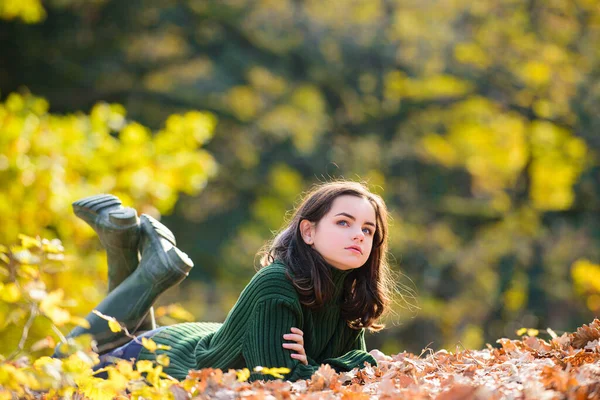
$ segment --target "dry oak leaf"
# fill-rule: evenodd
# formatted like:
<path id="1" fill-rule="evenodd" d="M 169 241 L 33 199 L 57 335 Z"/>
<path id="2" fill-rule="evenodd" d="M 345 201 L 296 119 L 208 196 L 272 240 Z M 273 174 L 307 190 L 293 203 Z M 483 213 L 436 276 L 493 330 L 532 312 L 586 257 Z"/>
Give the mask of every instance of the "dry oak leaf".
<path id="1" fill-rule="evenodd" d="M 580 349 L 585 347 L 589 341 L 593 341 L 600 338 L 600 321 L 596 317 L 589 326 L 585 324 L 578 328 L 576 332 L 572 334 L 571 343 L 572 346 Z"/>
<path id="2" fill-rule="evenodd" d="M 187 400 L 189 399 L 189 395 L 187 391 L 179 385 L 178 384 L 174 384 L 169 387 L 169 391 L 172 393 L 174 400 Z"/>
<path id="3" fill-rule="evenodd" d="M 542 339 L 537 338 L 532 336 L 527 336 L 522 339 L 522 343 L 525 345 L 528 350 L 531 349 L 531 350 L 549 352 L 552 348 L 552 346 L 548 343 Z"/>
<path id="4" fill-rule="evenodd" d="M 600 364 L 598 363 L 592 363 L 590 364 L 586 364 L 581 366 L 578 370 L 578 375 L 580 378 L 583 377 L 583 379 L 589 379 L 594 380 L 600 382 Z"/>
<path id="5" fill-rule="evenodd" d="M 489 399 L 494 398 L 492 393 L 487 389 L 481 386 L 474 386 L 467 384 L 454 384 L 450 389 L 443 392 L 438 395 L 435 399 L 438 400 L 478 400 Z"/>
<path id="6" fill-rule="evenodd" d="M 353 384 L 358 384 L 365 385 L 371 383 L 372 383 L 375 374 L 373 370 L 370 366 L 365 368 L 357 371 L 355 376 L 352 381 Z"/>
<path id="7" fill-rule="evenodd" d="M 312 376 L 309 382 L 308 387 L 309 391 L 320 391 L 326 389 L 328 389 L 332 386 L 336 386 L 338 379 L 338 375 L 334 369 L 330 365 L 326 364 L 322 364 L 318 369 Z"/>
<path id="8" fill-rule="evenodd" d="M 572 367 L 577 367 L 589 363 L 593 363 L 599 360 L 597 353 L 589 352 L 583 350 L 579 350 L 574 354 L 566 357 L 562 360 L 564 364 L 570 363 Z"/>
<path id="9" fill-rule="evenodd" d="M 399 397 L 400 392 L 397 387 L 394 381 L 395 380 L 388 377 L 389 376 L 384 376 L 381 381 L 379 385 L 379 392 L 380 396 L 382 396 Z"/>
<path id="10" fill-rule="evenodd" d="M 582 400 L 592 399 L 596 399 L 600 398 L 600 381 L 586 385 L 580 386 L 573 391 L 571 396 L 569 396 L 569 399 Z"/>
<path id="11" fill-rule="evenodd" d="M 571 388 L 576 387 L 579 383 L 575 377 L 568 371 L 548 366 L 545 366 L 543 369 L 541 374 L 542 382 L 547 389 L 555 390 L 561 392 L 565 392 Z"/>
<path id="12" fill-rule="evenodd" d="M 567 333 L 563 333 L 560 337 L 553 338 L 551 341 L 551 344 L 554 349 L 561 351 L 566 351 L 569 347 L 571 344 L 571 335 Z"/>
<path id="13" fill-rule="evenodd" d="M 369 400 L 370 396 L 366 393 L 358 392 L 344 392 L 341 398 L 343 400 Z"/>

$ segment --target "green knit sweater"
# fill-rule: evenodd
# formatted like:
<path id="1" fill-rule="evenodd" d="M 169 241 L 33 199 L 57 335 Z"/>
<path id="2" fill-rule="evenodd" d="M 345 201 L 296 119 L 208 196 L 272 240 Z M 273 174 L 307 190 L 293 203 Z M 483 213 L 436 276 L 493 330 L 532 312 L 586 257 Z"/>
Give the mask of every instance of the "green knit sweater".
<path id="1" fill-rule="evenodd" d="M 297 292 L 286 276 L 286 266 L 276 262 L 258 271 L 245 289 L 223 323 L 185 323 L 169 326 L 151 338 L 157 343 L 170 346 L 171 350 L 159 351 L 153 354 L 142 348 L 138 360 L 154 360 L 156 354 L 166 353 L 170 359 L 170 365 L 163 370 L 177 379 L 184 379 L 190 369 L 219 368 L 223 370 L 248 368 L 252 371 L 256 366 L 271 367 L 288 367 L 291 371 L 285 378 L 292 381 L 309 378 L 323 364 L 329 364 L 338 372 L 349 371 L 356 367 L 362 368 L 365 361 L 375 366 L 377 361 L 365 350 L 364 331 L 349 328 L 340 314 L 343 282 L 348 273 L 331 267 L 335 290 L 332 300 L 318 310 L 311 310 L 301 305 Z M 304 345 L 309 365 L 305 365 L 289 356 L 294 351 L 282 348 L 284 334 L 289 333 L 292 326 L 304 331 Z M 269 375 L 252 374 L 251 379 L 270 379 Z"/>

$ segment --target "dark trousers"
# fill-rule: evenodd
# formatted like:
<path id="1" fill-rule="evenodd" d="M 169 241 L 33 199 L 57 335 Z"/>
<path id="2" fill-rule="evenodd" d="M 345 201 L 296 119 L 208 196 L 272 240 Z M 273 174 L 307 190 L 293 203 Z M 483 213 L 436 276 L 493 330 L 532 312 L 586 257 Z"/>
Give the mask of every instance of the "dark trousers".
<path id="1" fill-rule="evenodd" d="M 100 356 L 100 363 L 93 368 L 95 371 L 115 363 L 119 360 L 136 360 L 142 348 L 141 339 L 143 337 L 149 338 L 167 327 L 163 326 L 150 331 L 148 331 L 138 336 L 137 339 L 131 341 L 111 351 Z M 103 373 L 95 375 L 99 377 L 105 377 L 107 376 Z"/>

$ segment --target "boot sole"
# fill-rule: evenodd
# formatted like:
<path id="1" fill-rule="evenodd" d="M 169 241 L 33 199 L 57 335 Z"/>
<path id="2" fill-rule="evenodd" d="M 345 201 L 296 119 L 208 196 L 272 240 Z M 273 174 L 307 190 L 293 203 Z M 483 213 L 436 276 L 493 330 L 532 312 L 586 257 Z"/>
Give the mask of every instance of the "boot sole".
<path id="1" fill-rule="evenodd" d="M 186 254 L 175 247 L 175 241 L 174 236 L 168 228 L 152 217 L 143 213 L 140 217 L 140 224 L 142 232 L 147 235 L 152 247 L 164 250 L 158 253 L 164 264 L 168 269 L 173 270 L 181 274 L 186 277 L 193 266 L 193 262 Z M 161 242 L 161 238 L 165 239 L 173 245 L 166 250 Z"/>
<path id="2" fill-rule="evenodd" d="M 122 207 L 122 202 L 116 196 L 108 194 L 101 194 L 84 198 L 77 201 L 72 204 L 75 215 L 86 222 L 99 234 L 101 229 L 105 228 L 114 229 L 126 229 L 133 228 L 137 223 L 137 211 L 129 207 Z M 162 231 L 162 236 L 174 246 L 176 246 L 176 241 L 174 235 L 165 227 Z M 106 221 L 102 219 L 106 214 Z"/>
<path id="3" fill-rule="evenodd" d="M 127 207 L 123 208 L 120 200 L 116 196 L 107 194 L 101 194 L 88 197 L 78 200 L 72 204 L 75 215 L 86 222 L 96 230 L 101 226 L 115 229 L 126 228 L 137 224 L 137 213 L 135 209 Z M 106 215 L 107 217 L 105 221 L 100 220 Z"/>

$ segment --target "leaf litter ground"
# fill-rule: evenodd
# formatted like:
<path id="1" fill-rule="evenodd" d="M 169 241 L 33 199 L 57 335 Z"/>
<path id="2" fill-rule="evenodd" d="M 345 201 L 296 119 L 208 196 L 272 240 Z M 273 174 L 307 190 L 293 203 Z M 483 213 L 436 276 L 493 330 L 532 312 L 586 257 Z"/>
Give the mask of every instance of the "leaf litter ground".
<path id="1" fill-rule="evenodd" d="M 600 399 L 600 320 L 595 319 L 591 324 L 582 326 L 573 333 L 566 333 L 560 336 L 549 330 L 551 337 L 549 341 L 531 336 L 524 336 L 520 340 L 498 339 L 500 347 L 496 348 L 489 345 L 484 350 L 465 350 L 452 353 L 442 350 L 419 356 L 405 352 L 392 356 L 390 361 L 381 361 L 378 367 L 369 367 L 344 373 L 336 373 L 331 367 L 324 365 L 309 379 L 295 382 L 277 381 L 238 382 L 235 371 L 225 373 L 219 370 L 207 369 L 191 372 L 186 381 L 170 387 L 177 400 L 194 398 L 203 399 L 342 399 L 346 400 L 365 399 L 433 399 L 437 400 L 480 399 Z"/>

